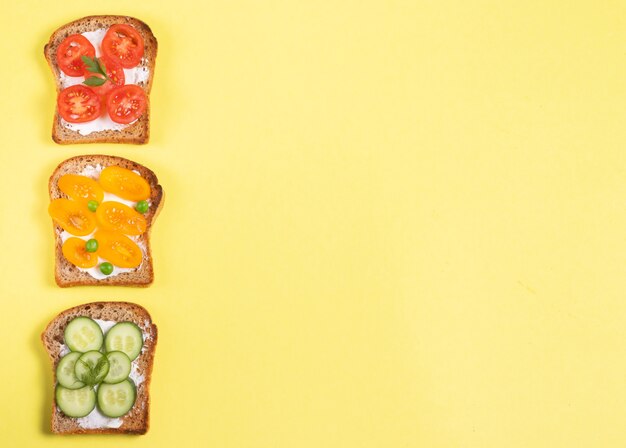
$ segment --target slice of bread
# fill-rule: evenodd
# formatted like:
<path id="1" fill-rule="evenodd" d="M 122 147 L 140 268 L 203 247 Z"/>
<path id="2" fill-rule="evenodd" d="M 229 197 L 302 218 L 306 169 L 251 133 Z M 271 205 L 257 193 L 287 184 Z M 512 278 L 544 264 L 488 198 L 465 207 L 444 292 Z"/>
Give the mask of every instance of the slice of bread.
<path id="1" fill-rule="evenodd" d="M 77 306 L 66 310 L 60 313 L 48 324 L 41 337 L 44 346 L 52 365 L 53 370 L 54 384 L 56 384 L 56 368 L 61 356 L 64 345 L 64 331 L 69 322 L 76 317 L 83 316 L 90 318 L 118 322 L 132 322 L 139 326 L 144 336 L 144 345 L 139 356 L 133 362 L 136 366 L 137 371 L 144 379 L 137 384 L 137 394 L 135 403 L 129 413 L 120 418 L 121 424 L 118 428 L 102 427 L 88 427 L 93 425 L 82 424 L 80 419 L 65 416 L 53 402 L 52 406 L 51 429 L 53 433 L 62 434 L 86 434 L 90 433 L 111 434 L 115 433 L 144 434 L 149 430 L 150 400 L 149 389 L 153 366 L 154 357 L 158 336 L 157 326 L 152 322 L 151 317 L 147 310 L 137 304 L 125 302 L 94 302 Z"/>
<path id="2" fill-rule="evenodd" d="M 144 54 L 138 68 L 149 70 L 149 76 L 145 82 L 141 81 L 137 84 L 145 90 L 148 102 L 146 111 L 138 120 L 120 130 L 103 130 L 84 135 L 75 130 L 70 129 L 61 118 L 57 109 L 55 112 L 52 131 L 52 137 L 55 142 L 61 144 L 88 143 L 121 143 L 144 144 L 149 141 L 150 109 L 149 95 L 151 90 L 158 47 L 157 41 L 150 28 L 143 22 L 133 17 L 112 15 L 103 15 L 99 16 L 90 16 L 79 19 L 62 26 L 53 32 L 48 43 L 44 46 L 44 54 L 55 78 L 57 93 L 62 89 L 61 72 L 57 64 L 57 49 L 60 43 L 69 35 L 105 29 L 115 24 L 127 24 L 132 26 L 140 33 L 144 40 Z"/>
<path id="3" fill-rule="evenodd" d="M 99 165 L 104 168 L 111 166 L 117 166 L 136 171 L 150 184 L 151 191 L 149 211 L 144 214 L 147 222 L 147 231 L 134 241 L 143 249 L 143 260 L 140 266 L 129 272 L 124 272 L 102 279 L 96 279 L 86 272 L 82 271 L 66 259 L 62 252 L 62 228 L 53 222 L 53 228 L 55 240 L 55 280 L 59 287 L 94 285 L 138 286 L 143 287 L 148 286 L 152 283 L 154 278 L 153 263 L 150 246 L 150 233 L 153 225 L 164 203 L 164 193 L 156 175 L 149 169 L 135 162 L 120 157 L 103 155 L 85 155 L 74 157 L 61 162 L 52 174 L 49 180 L 49 194 L 50 200 L 67 197 L 58 187 L 58 179 L 65 174 L 80 174 L 89 167 L 95 167 Z"/>

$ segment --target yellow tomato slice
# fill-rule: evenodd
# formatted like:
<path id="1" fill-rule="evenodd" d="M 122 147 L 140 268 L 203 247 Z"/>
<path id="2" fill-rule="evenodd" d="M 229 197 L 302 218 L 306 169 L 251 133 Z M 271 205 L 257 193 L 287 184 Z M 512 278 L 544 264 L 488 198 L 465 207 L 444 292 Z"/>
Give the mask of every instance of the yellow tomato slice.
<path id="1" fill-rule="evenodd" d="M 139 235 L 145 232 L 147 227 L 147 223 L 145 217 L 130 207 L 119 202 L 112 201 L 108 201 L 101 204 L 96 211 L 96 215 L 99 226 L 104 230 L 117 231 L 127 235 Z"/>
<path id="2" fill-rule="evenodd" d="M 124 199 L 137 202 L 141 200 L 147 200 L 150 196 L 150 185 L 145 179 L 136 173 L 130 170 L 116 166 L 111 166 L 104 169 L 100 175 L 99 182 L 103 189 L 108 192 L 116 195 Z"/>
<path id="3" fill-rule="evenodd" d="M 98 241 L 98 255 L 116 266 L 124 268 L 134 268 L 139 266 L 142 262 L 143 254 L 141 249 L 134 241 L 122 234 L 115 232 L 106 231 L 102 230 L 98 230 L 95 234 L 94 238 Z"/>
<path id="4" fill-rule="evenodd" d="M 87 201 L 92 200 L 102 202 L 104 196 L 104 192 L 101 186 L 94 180 L 85 176 L 73 174 L 67 174 L 60 177 L 58 184 L 59 189 L 69 197 L 76 200 L 83 200 Z"/>
<path id="5" fill-rule="evenodd" d="M 52 217 L 53 221 L 69 233 L 76 236 L 86 236 L 93 232 L 96 226 L 96 217 L 94 213 L 90 212 L 85 203 L 81 201 L 74 201 L 66 199 L 56 199 L 51 202 L 48 209 L 48 213 Z"/>
<path id="6" fill-rule="evenodd" d="M 91 268 L 96 266 L 98 262 L 98 256 L 96 252 L 88 252 L 86 249 L 86 242 L 80 238 L 72 237 L 65 241 L 62 247 L 62 253 L 69 262 L 78 267 L 83 268 Z"/>

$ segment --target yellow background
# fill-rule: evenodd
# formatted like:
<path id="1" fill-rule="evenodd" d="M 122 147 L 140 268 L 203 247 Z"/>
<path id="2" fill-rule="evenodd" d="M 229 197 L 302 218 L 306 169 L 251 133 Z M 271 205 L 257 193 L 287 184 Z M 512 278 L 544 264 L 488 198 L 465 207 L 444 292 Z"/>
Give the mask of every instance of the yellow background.
<path id="1" fill-rule="evenodd" d="M 626 5 L 617 1 L 274 1 L 29 1 L 3 2 L 0 18 L 0 211 L 0 340 L 0 445 L 10 447 L 73 446 L 321 448 L 326 447 L 625 447 L 626 369 Z M 82 302 L 105 299 L 131 300 L 147 307 L 161 331 L 152 386 L 152 430 L 144 437 L 57 437 L 47 433 L 52 394 L 51 372 L 38 336 L 55 313 Z M 56 288 L 53 279 L 53 247 L 46 182 L 57 162 L 86 152 L 126 156 L 155 170 L 168 196 L 153 233 L 156 280 L 152 288 Z M 56 146 L 49 137 L 56 93 L 41 50 L 54 29 L 73 18 L 100 13 L 131 14 L 148 22 L 160 42 L 152 99 L 152 139 L 148 146 Z"/>

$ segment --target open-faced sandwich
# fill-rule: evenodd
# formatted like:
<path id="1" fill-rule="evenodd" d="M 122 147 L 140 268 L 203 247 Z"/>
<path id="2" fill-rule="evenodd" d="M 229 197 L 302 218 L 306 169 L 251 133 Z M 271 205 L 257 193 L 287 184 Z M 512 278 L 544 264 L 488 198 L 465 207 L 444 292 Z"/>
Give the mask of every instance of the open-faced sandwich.
<path id="1" fill-rule="evenodd" d="M 44 53 L 55 79 L 57 91 L 57 108 L 55 113 L 52 134 L 53 140 L 59 144 L 104 142 L 142 144 L 148 142 L 150 117 L 149 96 L 152 85 L 157 49 L 157 41 L 149 27 L 138 19 L 125 16 L 106 15 L 85 17 L 62 26 L 53 33 L 44 49 Z"/>
<path id="2" fill-rule="evenodd" d="M 93 302 L 62 311 L 48 325 L 40 337 L 53 366 L 55 387 L 54 402 L 52 407 L 51 432 L 62 434 L 111 433 L 145 434 L 149 427 L 149 388 L 158 333 L 149 313 L 142 306 L 125 302 Z"/>
<path id="3" fill-rule="evenodd" d="M 164 193 L 156 175 L 149 169 L 137 163 L 120 157 L 100 155 L 87 155 L 70 158 L 64 161 L 56 168 L 49 180 L 49 192 L 50 202 L 48 212 L 53 221 L 56 254 L 55 275 L 56 283 L 62 287 L 85 285 L 147 286 L 152 283 L 154 275 L 150 244 L 150 233 L 155 220 L 163 205 Z"/>

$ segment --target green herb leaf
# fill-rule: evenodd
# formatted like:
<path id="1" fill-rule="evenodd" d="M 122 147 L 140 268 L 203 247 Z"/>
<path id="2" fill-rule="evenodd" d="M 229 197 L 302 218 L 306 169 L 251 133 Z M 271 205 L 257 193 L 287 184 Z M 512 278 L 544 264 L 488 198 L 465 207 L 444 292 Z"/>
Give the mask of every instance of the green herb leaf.
<path id="1" fill-rule="evenodd" d="M 79 379 L 86 385 L 92 387 L 99 383 L 103 380 L 104 376 L 102 374 L 105 368 L 109 363 L 108 358 L 104 354 L 98 361 L 94 367 L 92 364 L 79 359 L 78 361 L 87 368 L 87 372 Z"/>
<path id="2" fill-rule="evenodd" d="M 100 73 L 102 73 L 105 77 L 106 79 L 107 75 L 107 71 L 105 66 L 101 59 L 95 58 L 96 63 L 97 62 L 100 69 Z"/>
<path id="3" fill-rule="evenodd" d="M 100 67 L 97 61 L 97 58 L 90 58 L 87 56 L 83 55 L 82 57 L 81 55 L 81 60 L 85 63 L 86 67 L 89 72 L 96 73 L 107 74 L 101 72 Z"/>
<path id="4" fill-rule="evenodd" d="M 91 77 L 84 79 L 86 80 L 82 83 L 88 86 L 99 86 L 103 85 L 106 81 L 106 79 L 100 78 L 95 76 L 91 76 Z"/>

